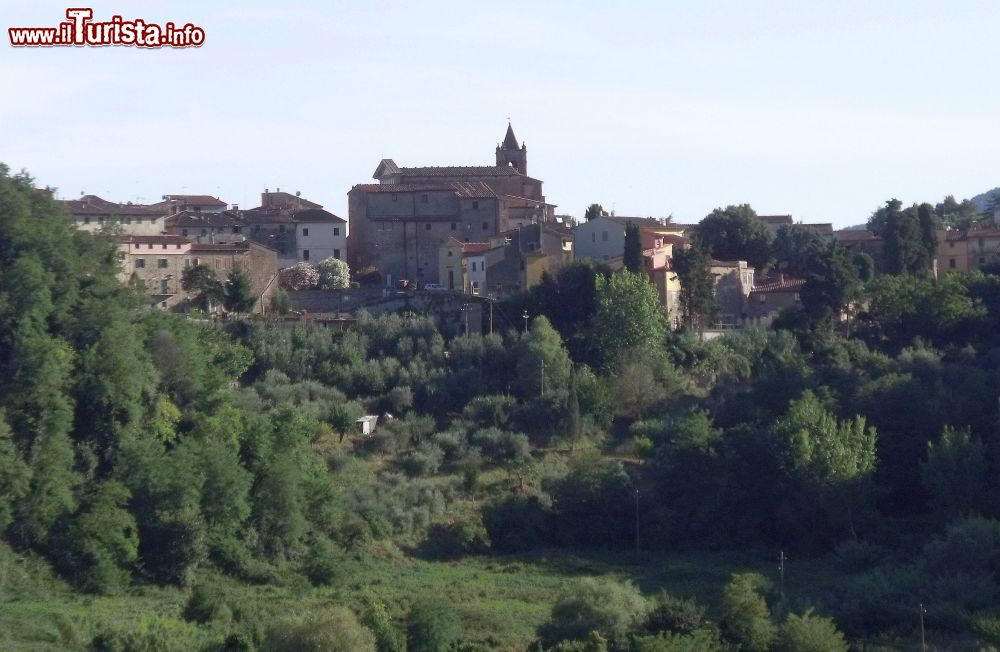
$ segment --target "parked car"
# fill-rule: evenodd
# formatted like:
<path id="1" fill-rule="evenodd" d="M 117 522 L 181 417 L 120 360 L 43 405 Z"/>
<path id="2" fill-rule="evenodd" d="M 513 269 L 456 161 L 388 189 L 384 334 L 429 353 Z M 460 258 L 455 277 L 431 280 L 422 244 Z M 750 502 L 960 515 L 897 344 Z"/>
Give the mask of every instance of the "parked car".
<path id="1" fill-rule="evenodd" d="M 397 289 L 402 290 L 409 289 L 411 285 L 411 281 L 408 279 L 398 279 L 396 285 Z"/>
<path id="2" fill-rule="evenodd" d="M 424 291 L 435 292 L 440 292 L 447 291 L 447 288 L 439 284 L 433 283 L 428 283 L 423 286 Z"/>

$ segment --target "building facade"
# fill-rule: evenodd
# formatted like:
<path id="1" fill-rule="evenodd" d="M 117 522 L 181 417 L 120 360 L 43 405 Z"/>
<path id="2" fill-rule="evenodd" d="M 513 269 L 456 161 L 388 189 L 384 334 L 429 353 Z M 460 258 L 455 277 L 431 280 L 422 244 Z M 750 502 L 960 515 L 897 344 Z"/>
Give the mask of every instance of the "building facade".
<path id="1" fill-rule="evenodd" d="M 356 185 L 349 192 L 349 261 L 354 270 L 375 269 L 387 284 L 399 279 L 408 279 L 419 283 L 441 283 L 438 251 L 450 237 L 463 242 L 480 242 L 518 227 L 552 220 L 555 206 L 546 203 L 541 181 L 527 175 L 527 150 L 524 144 L 519 145 L 509 125 L 507 134 L 496 150 L 496 165 L 490 166 L 401 167 L 391 159 L 382 159 L 372 176 L 378 183 Z"/>

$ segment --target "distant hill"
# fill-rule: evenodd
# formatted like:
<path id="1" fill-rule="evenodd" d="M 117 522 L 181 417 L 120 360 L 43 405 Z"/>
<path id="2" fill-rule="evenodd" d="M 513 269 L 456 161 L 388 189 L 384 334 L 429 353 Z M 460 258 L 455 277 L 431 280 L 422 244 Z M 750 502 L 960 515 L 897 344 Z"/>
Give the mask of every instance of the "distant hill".
<path id="1" fill-rule="evenodd" d="M 1000 186 L 991 190 L 972 197 L 971 199 L 978 207 L 982 211 L 986 211 L 993 193 L 1000 191 Z"/>

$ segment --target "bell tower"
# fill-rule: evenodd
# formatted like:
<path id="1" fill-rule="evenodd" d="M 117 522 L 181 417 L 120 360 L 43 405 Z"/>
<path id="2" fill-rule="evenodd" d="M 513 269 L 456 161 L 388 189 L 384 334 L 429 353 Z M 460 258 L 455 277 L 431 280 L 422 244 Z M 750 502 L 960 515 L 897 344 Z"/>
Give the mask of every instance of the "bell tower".
<path id="1" fill-rule="evenodd" d="M 508 123 L 508 127 L 503 142 L 496 149 L 496 166 L 503 166 L 511 165 L 519 172 L 526 176 L 527 174 L 527 159 L 526 144 L 519 145 L 513 131 L 510 123 Z"/>

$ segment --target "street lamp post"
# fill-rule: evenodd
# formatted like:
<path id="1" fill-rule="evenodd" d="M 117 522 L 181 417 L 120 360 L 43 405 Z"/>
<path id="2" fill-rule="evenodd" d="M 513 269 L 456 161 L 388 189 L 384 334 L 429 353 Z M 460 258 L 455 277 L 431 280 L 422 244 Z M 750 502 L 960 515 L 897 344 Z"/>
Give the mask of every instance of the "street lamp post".
<path id="1" fill-rule="evenodd" d="M 524 332 L 526 335 L 528 328 L 528 323 L 529 315 L 527 311 L 528 310 L 524 310 L 522 316 L 524 320 Z"/>

